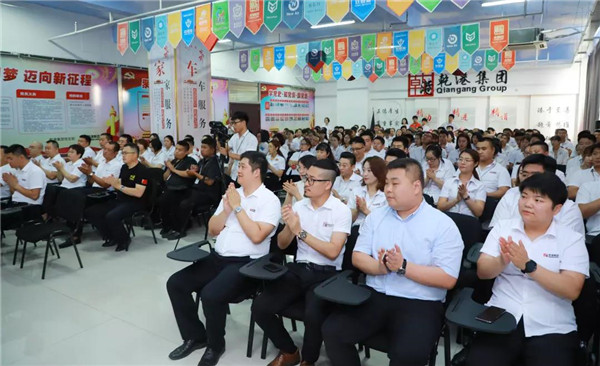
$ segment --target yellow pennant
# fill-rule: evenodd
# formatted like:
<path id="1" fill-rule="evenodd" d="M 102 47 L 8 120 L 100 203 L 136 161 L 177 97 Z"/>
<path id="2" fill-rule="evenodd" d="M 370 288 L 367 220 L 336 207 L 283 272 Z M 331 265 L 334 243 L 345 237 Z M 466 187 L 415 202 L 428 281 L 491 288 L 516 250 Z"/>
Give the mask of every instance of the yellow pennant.
<path id="1" fill-rule="evenodd" d="M 342 75 L 344 79 L 348 80 L 352 75 L 352 67 L 353 63 L 352 61 L 348 59 L 349 60 L 344 61 L 342 65 Z"/>
<path id="2" fill-rule="evenodd" d="M 326 81 L 329 81 L 332 77 L 332 64 L 326 65 L 328 64 L 324 64 L 322 68 L 323 79 Z"/>
<path id="3" fill-rule="evenodd" d="M 285 64 L 288 68 L 292 69 L 296 66 L 297 62 L 297 50 L 296 45 L 289 45 L 285 47 Z"/>
<path id="4" fill-rule="evenodd" d="M 414 1 L 415 0 L 387 0 L 387 6 L 399 17 L 404 14 L 405 11 L 411 6 Z"/>
<path id="5" fill-rule="evenodd" d="M 421 29 L 422 30 L 413 30 L 409 31 L 408 38 L 408 50 L 410 56 L 416 59 L 423 54 L 425 46 L 425 30 Z"/>
<path id="6" fill-rule="evenodd" d="M 433 59 L 429 54 L 425 53 L 422 55 L 421 64 L 421 69 L 423 74 L 428 74 L 432 73 L 433 69 Z"/>
<path id="7" fill-rule="evenodd" d="M 273 68 L 274 64 L 274 47 L 264 47 L 263 50 L 262 54 L 263 58 L 263 68 L 268 71 L 269 71 Z"/>
<path id="8" fill-rule="evenodd" d="M 168 29 L 168 39 L 173 48 L 176 48 L 180 41 L 182 36 L 181 15 L 180 11 L 176 11 L 168 14 L 167 20 L 168 24 L 167 31 Z"/>
<path id="9" fill-rule="evenodd" d="M 452 73 L 458 69 L 458 59 L 459 53 L 457 53 L 453 56 L 448 55 L 450 54 L 446 54 L 446 61 L 445 70 L 450 73 Z"/>
<path id="10" fill-rule="evenodd" d="M 378 58 L 382 60 L 386 60 L 392 53 L 392 32 L 384 32 L 382 33 L 377 33 L 377 48 L 376 53 Z"/>
<path id="11" fill-rule="evenodd" d="M 328 17 L 335 22 L 340 22 L 349 11 L 349 0 L 328 0 L 326 9 Z"/>

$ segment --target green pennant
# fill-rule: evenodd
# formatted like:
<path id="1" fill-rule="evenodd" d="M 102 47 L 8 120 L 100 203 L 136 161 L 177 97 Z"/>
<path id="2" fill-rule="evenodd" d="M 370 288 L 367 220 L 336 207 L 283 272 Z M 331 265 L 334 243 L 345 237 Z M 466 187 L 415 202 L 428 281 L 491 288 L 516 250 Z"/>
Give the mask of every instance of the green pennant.
<path id="1" fill-rule="evenodd" d="M 498 65 L 498 61 L 499 55 L 496 51 L 492 49 L 488 49 L 485 53 L 485 66 L 489 71 L 493 71 Z"/>
<path id="2" fill-rule="evenodd" d="M 327 65 L 331 64 L 334 59 L 334 40 L 325 40 L 323 41 L 322 42 L 322 59 Z"/>
<path id="3" fill-rule="evenodd" d="M 480 28 L 479 23 L 474 23 L 472 24 L 468 24 L 462 25 L 461 29 L 462 49 L 471 55 L 480 48 Z"/>
<path id="4" fill-rule="evenodd" d="M 409 69 L 410 73 L 414 75 L 418 74 L 421 70 L 421 55 L 420 57 L 416 59 L 412 57 L 409 56 Z"/>
<path id="5" fill-rule="evenodd" d="M 362 57 L 365 61 L 369 61 L 373 58 L 375 54 L 376 42 L 376 36 L 377 35 L 373 34 L 362 35 Z"/>
<path id="6" fill-rule="evenodd" d="M 284 2 L 277 0 L 265 0 L 264 5 L 264 24 L 272 33 L 281 22 L 282 20 L 282 7 Z"/>
<path id="7" fill-rule="evenodd" d="M 250 52 L 250 65 L 251 69 L 255 72 L 257 71 L 260 65 L 261 51 L 260 49 L 252 49 Z"/>
<path id="8" fill-rule="evenodd" d="M 136 54 L 141 44 L 140 39 L 140 23 L 139 19 L 134 21 L 130 21 L 129 24 L 129 45 L 131 49 Z"/>
<path id="9" fill-rule="evenodd" d="M 374 63 L 374 70 L 375 74 L 379 77 L 382 77 L 385 73 L 386 68 L 385 65 L 385 61 L 382 60 L 378 58 L 375 58 Z"/>
<path id="10" fill-rule="evenodd" d="M 317 82 L 321 79 L 322 75 L 322 71 L 321 70 L 317 71 L 319 72 L 311 71 L 312 75 L 312 79 L 316 82 Z"/>
<path id="11" fill-rule="evenodd" d="M 229 31 L 229 8 L 227 0 L 212 2 L 212 28 L 213 32 L 217 38 L 222 39 L 226 36 Z"/>
<path id="12" fill-rule="evenodd" d="M 437 6 L 443 1 L 441 0 L 416 0 L 420 5 L 430 12 L 430 13 L 434 11 Z"/>

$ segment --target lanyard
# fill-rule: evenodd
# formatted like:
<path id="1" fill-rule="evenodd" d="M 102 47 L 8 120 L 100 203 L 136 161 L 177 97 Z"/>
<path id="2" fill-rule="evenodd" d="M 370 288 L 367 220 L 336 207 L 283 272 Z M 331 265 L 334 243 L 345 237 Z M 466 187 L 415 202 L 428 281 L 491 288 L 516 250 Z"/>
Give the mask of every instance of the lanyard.
<path id="1" fill-rule="evenodd" d="M 239 142 L 237 146 L 234 150 L 235 155 L 236 154 L 239 154 L 239 150 L 243 143 L 243 142 L 248 134 L 249 134 L 249 131 L 246 131 L 246 132 L 243 136 L 241 140 L 239 140 Z"/>

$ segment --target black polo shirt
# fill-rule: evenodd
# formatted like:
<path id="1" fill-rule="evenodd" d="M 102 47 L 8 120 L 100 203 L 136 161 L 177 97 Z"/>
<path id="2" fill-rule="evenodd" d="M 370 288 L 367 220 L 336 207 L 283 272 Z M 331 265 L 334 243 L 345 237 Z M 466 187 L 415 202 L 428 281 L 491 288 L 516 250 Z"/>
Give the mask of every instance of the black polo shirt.
<path id="1" fill-rule="evenodd" d="M 121 168 L 119 178 L 123 187 L 131 188 L 135 188 L 136 184 L 147 186 L 149 182 L 148 169 L 140 163 L 137 163 L 133 168 L 129 168 L 127 164 L 123 164 Z M 128 195 L 117 190 L 117 199 L 122 201 L 141 200 L 145 195 L 141 198 L 137 198 L 133 196 Z"/>

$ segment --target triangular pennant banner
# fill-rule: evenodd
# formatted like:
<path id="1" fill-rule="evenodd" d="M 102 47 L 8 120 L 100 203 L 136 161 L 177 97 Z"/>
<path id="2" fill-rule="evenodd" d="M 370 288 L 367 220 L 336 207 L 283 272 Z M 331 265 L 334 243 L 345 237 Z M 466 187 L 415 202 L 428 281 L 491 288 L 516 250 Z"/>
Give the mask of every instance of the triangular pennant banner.
<path id="1" fill-rule="evenodd" d="M 444 53 L 440 53 L 434 58 L 433 63 L 433 69 L 435 73 L 440 74 L 444 71 L 446 63 L 446 54 Z"/>
<path id="2" fill-rule="evenodd" d="M 304 16 L 304 1 L 296 0 L 283 0 L 283 22 L 291 29 L 295 29 L 299 24 L 302 20 Z"/>
<path id="3" fill-rule="evenodd" d="M 508 45 L 509 41 L 509 19 L 503 19 L 505 20 L 490 21 L 489 32 L 489 43 L 491 48 L 498 52 L 500 52 Z"/>
<path id="4" fill-rule="evenodd" d="M 265 0 L 264 11 L 264 23 L 269 31 L 273 32 L 277 26 L 281 23 L 282 19 L 282 2 L 279 0 Z"/>
<path id="5" fill-rule="evenodd" d="M 155 40 L 155 30 L 154 17 L 148 17 L 143 19 L 142 20 L 142 41 L 144 48 L 149 52 L 152 47 Z"/>
<path id="6" fill-rule="evenodd" d="M 248 61 L 249 55 L 247 50 L 245 50 L 239 52 L 239 67 L 242 72 L 245 72 L 248 68 L 249 64 Z"/>
<path id="7" fill-rule="evenodd" d="M 465 24 L 461 26 L 461 35 L 462 49 L 471 55 L 480 47 L 480 28 L 479 23 L 474 23 L 472 24 Z"/>
<path id="8" fill-rule="evenodd" d="M 140 38 L 140 22 L 139 20 L 129 21 L 129 46 L 131 50 L 135 53 L 138 51 L 141 45 Z"/>
<path id="9" fill-rule="evenodd" d="M 395 56 L 391 56 L 387 58 L 386 63 L 386 72 L 390 77 L 394 77 L 397 72 L 398 68 L 398 60 Z"/>
<path id="10" fill-rule="evenodd" d="M 252 49 L 250 52 L 250 68 L 255 72 L 257 71 L 260 66 L 261 49 Z"/>
<path id="11" fill-rule="evenodd" d="M 305 1 L 304 8 L 304 18 L 312 25 L 316 25 L 322 20 L 326 13 L 327 0 L 312 0 L 310 1 Z"/>
<path id="12" fill-rule="evenodd" d="M 442 1 L 443 0 L 416 0 L 417 2 L 418 3 L 429 12 L 433 12 Z"/>
<path id="13" fill-rule="evenodd" d="M 127 21 L 122 23 L 117 24 L 117 47 L 122 56 L 123 55 L 124 55 L 128 48 L 129 34 L 128 29 L 128 25 Z"/>
<path id="14" fill-rule="evenodd" d="M 393 37 L 392 32 L 383 32 L 377 34 L 377 48 L 376 53 L 378 58 L 382 60 L 386 60 L 392 53 L 392 45 Z"/>
<path id="15" fill-rule="evenodd" d="M 335 61 L 334 61 L 331 66 L 332 70 L 332 75 L 335 80 L 339 80 L 342 75 L 342 66 L 339 62 Z"/>
<path id="16" fill-rule="evenodd" d="M 222 39 L 229 33 L 229 3 L 225 0 L 220 1 L 212 2 L 212 28 L 213 32 L 217 38 Z"/>
<path id="17" fill-rule="evenodd" d="M 376 42 L 376 38 L 375 34 L 368 34 L 362 36 L 362 58 L 366 61 L 371 61 L 375 54 Z"/>
<path id="18" fill-rule="evenodd" d="M 192 42 L 195 37 L 195 8 L 192 8 L 181 11 L 182 23 L 182 39 L 187 46 L 190 46 Z"/>
<path id="19" fill-rule="evenodd" d="M 239 38 L 242 34 L 245 27 L 245 0 L 230 0 L 228 3 L 229 9 L 229 30 L 235 37 Z"/>
<path id="20" fill-rule="evenodd" d="M 285 63 L 285 47 L 283 46 L 279 46 L 274 48 L 274 65 L 277 70 L 281 70 L 283 67 Z"/>
<path id="21" fill-rule="evenodd" d="M 296 45 L 287 45 L 289 46 L 285 46 L 285 66 L 289 68 L 289 69 L 293 69 L 296 66 L 297 62 L 297 49 Z"/>
<path id="22" fill-rule="evenodd" d="M 343 64 L 346 59 L 347 59 L 348 53 L 348 38 L 339 38 L 335 40 L 335 60 L 341 64 Z"/>
<path id="23" fill-rule="evenodd" d="M 360 20 L 364 22 L 371 13 L 372 13 L 376 6 L 375 0 L 351 0 L 351 12 Z"/>
<path id="24" fill-rule="evenodd" d="M 168 22 L 168 39 L 170 44 L 175 48 L 176 48 L 181 40 L 181 11 L 175 11 L 167 14 Z"/>
<path id="25" fill-rule="evenodd" d="M 246 27 L 252 34 L 256 34 L 262 26 L 264 21 L 263 16 L 264 5 L 263 0 L 246 0 Z"/>
<path id="26" fill-rule="evenodd" d="M 157 45 L 161 48 L 165 46 L 168 40 L 167 17 L 164 13 L 163 15 L 159 15 L 155 17 L 155 23 L 156 41 Z"/>
<path id="27" fill-rule="evenodd" d="M 425 30 L 422 29 L 418 30 L 413 30 L 409 31 L 408 35 L 409 39 L 408 45 L 409 55 L 413 58 L 417 58 L 424 52 L 425 46 Z"/>
<path id="28" fill-rule="evenodd" d="M 514 50 L 506 50 L 502 52 L 502 58 L 501 63 L 502 61 L 502 66 L 507 70 L 509 70 L 515 65 L 516 61 L 516 54 Z"/>
<path id="29" fill-rule="evenodd" d="M 349 0 L 328 0 L 327 5 L 326 12 L 328 17 L 334 22 L 340 22 L 349 11 Z"/>

